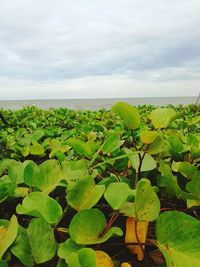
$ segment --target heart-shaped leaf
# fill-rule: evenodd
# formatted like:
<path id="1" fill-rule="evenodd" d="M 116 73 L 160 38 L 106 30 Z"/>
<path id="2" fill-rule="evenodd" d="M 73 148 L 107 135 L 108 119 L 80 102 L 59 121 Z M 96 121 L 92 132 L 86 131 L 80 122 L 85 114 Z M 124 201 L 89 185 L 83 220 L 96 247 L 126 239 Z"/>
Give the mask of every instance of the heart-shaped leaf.
<path id="1" fill-rule="evenodd" d="M 58 203 L 57 201 L 41 192 L 33 192 L 29 194 L 23 199 L 23 200 L 22 204 L 18 204 L 16 208 L 16 210 L 18 214 L 25 214 L 37 217 L 41 217 L 45 219 L 49 224 L 56 224 L 59 220 L 62 215 L 62 208 Z"/>
<path id="2" fill-rule="evenodd" d="M 78 244 L 87 244 L 85 245 L 97 244 L 102 243 L 106 241 L 112 236 L 115 235 L 120 236 L 124 235 L 121 229 L 117 227 L 111 227 L 108 232 L 106 232 L 103 236 L 102 233 L 106 226 L 106 220 L 104 215 L 100 210 L 96 209 L 86 209 L 79 212 L 75 215 L 71 221 L 69 228 L 69 233 L 71 238 Z"/>

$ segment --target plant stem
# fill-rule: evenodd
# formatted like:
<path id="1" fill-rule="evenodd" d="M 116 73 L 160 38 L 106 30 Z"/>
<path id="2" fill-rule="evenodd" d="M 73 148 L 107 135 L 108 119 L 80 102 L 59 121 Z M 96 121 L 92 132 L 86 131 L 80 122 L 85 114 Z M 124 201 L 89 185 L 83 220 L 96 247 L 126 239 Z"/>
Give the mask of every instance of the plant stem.
<path id="1" fill-rule="evenodd" d="M 102 232 L 99 236 L 101 237 L 107 233 L 111 227 L 118 217 L 119 215 L 119 213 L 113 213 L 111 217 L 106 226 Z"/>

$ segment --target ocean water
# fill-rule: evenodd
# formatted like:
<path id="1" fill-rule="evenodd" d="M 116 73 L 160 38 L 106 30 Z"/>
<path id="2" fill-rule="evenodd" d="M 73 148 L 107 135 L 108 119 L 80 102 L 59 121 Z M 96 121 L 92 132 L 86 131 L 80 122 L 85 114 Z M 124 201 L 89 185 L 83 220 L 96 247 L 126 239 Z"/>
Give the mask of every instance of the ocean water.
<path id="1" fill-rule="evenodd" d="M 117 102 L 122 101 L 127 102 L 133 105 L 137 105 L 150 104 L 157 106 L 164 106 L 170 104 L 174 105 L 185 104 L 183 105 L 195 103 L 197 101 L 197 97 L 148 97 L 146 98 L 115 98 L 93 99 L 71 99 L 45 100 L 16 100 L 0 101 L 0 108 L 7 109 L 19 109 L 26 106 L 30 106 L 34 105 L 40 108 L 46 109 L 53 108 L 59 108 L 59 107 L 72 109 L 79 110 L 96 110 L 104 108 L 108 109 L 112 106 Z"/>

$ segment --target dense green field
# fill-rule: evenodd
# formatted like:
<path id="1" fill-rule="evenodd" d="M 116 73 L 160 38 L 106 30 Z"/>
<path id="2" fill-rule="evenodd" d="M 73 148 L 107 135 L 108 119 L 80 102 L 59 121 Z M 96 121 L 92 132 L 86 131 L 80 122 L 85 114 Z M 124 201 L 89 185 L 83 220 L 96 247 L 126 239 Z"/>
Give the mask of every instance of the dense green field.
<path id="1" fill-rule="evenodd" d="M 62 108 L 58 109 L 42 110 L 35 107 L 27 107 L 17 111 L 1 110 L 2 118 L 0 122 L 0 267 L 14 266 L 101 267 L 127 267 L 131 266 L 146 267 L 160 266 L 175 267 L 200 267 L 200 106 L 169 106 L 161 108 L 145 105 L 137 108 L 121 102 L 116 104 L 111 110 L 89 111 L 76 111 Z"/>

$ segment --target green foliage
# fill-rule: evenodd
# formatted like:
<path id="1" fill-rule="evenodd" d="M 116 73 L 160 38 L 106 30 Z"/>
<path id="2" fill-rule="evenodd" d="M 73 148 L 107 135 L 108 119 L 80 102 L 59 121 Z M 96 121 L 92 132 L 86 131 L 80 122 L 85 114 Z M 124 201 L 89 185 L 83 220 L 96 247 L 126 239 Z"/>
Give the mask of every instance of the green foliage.
<path id="1" fill-rule="evenodd" d="M 156 243 L 166 260 L 164 267 L 180 266 L 188 267 L 199 266 L 199 221 L 193 217 L 200 218 L 200 134 L 199 105 L 157 107 L 145 105 L 134 107 L 126 103 L 117 103 L 112 110 L 84 111 L 76 111 L 62 108 L 58 109 L 42 110 L 35 107 L 27 107 L 20 110 L 0 110 L 10 125 L 6 125 L 0 122 L 0 266 L 4 267 L 20 265 L 30 267 L 37 266 L 78 267 L 97 267 L 95 250 L 100 249 L 115 257 L 114 264 L 119 266 L 125 261 L 137 266 L 135 257 L 127 253 L 127 248 L 124 242 L 126 225 L 124 216 L 133 217 L 139 222 L 156 222 L 156 237 L 152 224 L 149 224 L 147 235 L 149 244 Z M 144 248 L 147 258 L 162 260 L 153 244 L 152 248 Z M 162 212 L 168 210 L 183 210 L 184 212 Z M 157 260 L 153 263 L 157 267 Z"/>
<path id="2" fill-rule="evenodd" d="M 115 134 L 108 135 L 105 140 L 103 144 L 100 149 L 101 149 L 102 153 L 105 154 L 111 153 L 118 149 L 122 144 L 124 142 L 120 141 L 120 137 L 119 135 L 114 133 Z"/>
<path id="3" fill-rule="evenodd" d="M 62 208 L 58 203 L 57 201 L 41 192 L 33 192 L 29 194 L 23 199 L 23 200 L 22 204 L 18 204 L 16 208 L 17 213 L 20 214 L 25 214 L 30 215 L 36 217 L 41 217 L 45 219 L 49 224 L 56 224 L 60 218 L 62 214 Z"/>
<path id="4" fill-rule="evenodd" d="M 161 215 L 157 221 L 156 226 L 156 230 L 157 244 L 166 259 L 167 267 L 183 267 L 181 266 L 187 267 L 200 266 L 200 234 L 199 236 L 200 228 L 200 222 L 196 219 L 192 217 L 181 212 L 174 211 L 172 212 L 166 212 Z"/>

